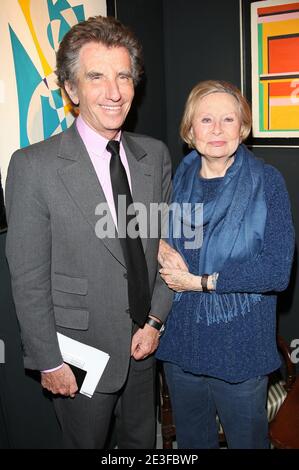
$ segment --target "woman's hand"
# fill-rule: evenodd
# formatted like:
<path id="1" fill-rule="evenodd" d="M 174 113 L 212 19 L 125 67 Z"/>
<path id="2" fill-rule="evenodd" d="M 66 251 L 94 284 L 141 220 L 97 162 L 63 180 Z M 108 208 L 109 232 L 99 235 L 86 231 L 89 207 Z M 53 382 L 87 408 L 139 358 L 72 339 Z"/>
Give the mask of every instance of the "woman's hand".
<path id="1" fill-rule="evenodd" d="M 180 270 L 185 272 L 189 271 L 187 266 L 181 255 L 173 248 L 167 243 L 163 240 L 160 240 L 159 250 L 158 255 L 158 260 L 162 268 L 167 268 Z"/>
<path id="2" fill-rule="evenodd" d="M 177 292 L 190 291 L 202 291 L 201 282 L 201 276 L 197 276 L 185 271 L 179 269 L 163 268 L 159 271 L 162 278 L 167 284 L 169 288 Z"/>

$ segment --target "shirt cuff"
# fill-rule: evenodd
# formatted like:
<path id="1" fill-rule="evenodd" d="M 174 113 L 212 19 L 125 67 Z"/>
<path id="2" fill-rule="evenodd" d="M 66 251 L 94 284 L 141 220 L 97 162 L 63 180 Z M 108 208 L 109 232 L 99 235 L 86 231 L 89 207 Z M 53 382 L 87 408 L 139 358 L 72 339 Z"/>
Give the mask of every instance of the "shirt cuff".
<path id="1" fill-rule="evenodd" d="M 41 372 L 46 373 L 52 372 L 58 370 L 63 367 L 64 363 L 52 369 L 46 370 L 41 371 Z"/>

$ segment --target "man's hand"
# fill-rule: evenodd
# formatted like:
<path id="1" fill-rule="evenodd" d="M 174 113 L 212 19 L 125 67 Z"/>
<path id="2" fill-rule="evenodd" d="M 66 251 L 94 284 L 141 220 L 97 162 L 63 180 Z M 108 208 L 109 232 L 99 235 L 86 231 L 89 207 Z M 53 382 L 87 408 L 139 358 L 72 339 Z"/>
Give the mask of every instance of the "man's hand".
<path id="1" fill-rule="evenodd" d="M 157 349 L 159 341 L 159 331 L 155 328 L 147 324 L 145 324 L 143 328 L 139 328 L 134 335 L 132 339 L 131 350 L 131 355 L 135 360 L 139 360 L 144 359 L 151 354 Z"/>
<path id="2" fill-rule="evenodd" d="M 162 268 L 177 269 L 188 272 L 188 268 L 185 262 L 180 254 L 173 248 L 167 243 L 163 240 L 160 240 L 158 256 L 158 260 Z"/>
<path id="3" fill-rule="evenodd" d="M 79 390 L 78 389 L 75 377 L 71 369 L 67 364 L 63 364 L 63 365 L 60 369 L 50 372 L 41 372 L 41 382 L 42 386 L 54 394 L 57 394 L 66 396 L 75 397 L 75 393 Z"/>

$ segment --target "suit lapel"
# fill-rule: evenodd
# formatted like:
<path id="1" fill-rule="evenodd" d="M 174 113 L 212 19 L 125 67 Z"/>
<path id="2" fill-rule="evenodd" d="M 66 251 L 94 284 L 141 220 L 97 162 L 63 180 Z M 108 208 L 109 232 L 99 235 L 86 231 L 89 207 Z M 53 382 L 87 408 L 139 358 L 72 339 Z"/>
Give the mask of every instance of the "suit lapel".
<path id="1" fill-rule="evenodd" d="M 58 173 L 71 197 L 79 208 L 81 212 L 94 231 L 99 218 L 95 213 L 96 207 L 101 203 L 105 203 L 106 201 L 104 194 L 89 156 L 85 147 L 77 131 L 75 123 L 63 134 L 60 150 L 58 157 L 72 161 L 74 162 L 58 170 Z M 118 238 L 107 238 L 98 238 L 104 244 L 111 254 L 125 267 L 125 263 L 121 247 Z M 112 219 L 110 211 L 108 215 Z"/>
<path id="2" fill-rule="evenodd" d="M 58 157 L 71 161 L 73 162 L 58 170 L 58 174 L 62 180 L 65 187 L 87 221 L 94 231 L 99 219 L 95 213 L 96 207 L 102 203 L 106 203 L 106 199 L 87 151 L 77 131 L 75 123 L 63 133 L 62 140 Z M 128 161 L 130 171 L 132 186 L 132 196 L 134 202 L 142 203 L 146 209 L 147 233 L 149 235 L 149 212 L 150 204 L 153 200 L 153 181 L 154 175 L 152 166 L 144 163 L 143 159 L 146 155 L 145 150 L 135 142 L 134 138 L 124 132 L 122 138 L 123 143 Z M 120 243 L 117 238 L 99 238 L 114 257 L 125 267 L 125 263 Z M 141 237 L 144 250 L 146 250 L 147 242 L 147 236 Z M 140 217 L 137 217 L 140 227 L 143 222 Z M 108 216 L 112 219 L 110 210 Z"/>
<path id="3" fill-rule="evenodd" d="M 132 194 L 133 202 L 141 203 L 146 210 L 146 216 L 145 223 L 141 214 L 137 214 L 137 220 L 141 229 L 142 224 L 146 223 L 147 236 L 141 237 L 144 251 L 146 251 L 147 241 L 149 230 L 149 214 L 150 204 L 153 200 L 153 167 L 143 162 L 143 158 L 146 154 L 145 150 L 135 142 L 134 138 L 124 132 L 122 138 L 122 143 L 123 143 L 128 161 L 130 171 L 132 186 Z"/>

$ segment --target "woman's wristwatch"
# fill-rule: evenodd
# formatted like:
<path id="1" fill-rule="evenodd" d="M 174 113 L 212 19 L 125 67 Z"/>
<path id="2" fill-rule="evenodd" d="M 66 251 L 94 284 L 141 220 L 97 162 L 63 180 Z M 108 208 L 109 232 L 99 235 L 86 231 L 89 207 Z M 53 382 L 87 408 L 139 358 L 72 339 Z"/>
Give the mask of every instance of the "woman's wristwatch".
<path id="1" fill-rule="evenodd" d="M 210 277 L 211 280 L 212 290 L 216 291 L 214 290 L 216 290 L 217 282 L 219 274 L 218 272 L 214 272 Z"/>
<path id="2" fill-rule="evenodd" d="M 216 290 L 218 275 L 219 277 L 219 273 L 215 272 L 210 275 L 206 274 L 202 274 L 201 277 L 201 284 L 202 292 L 207 292 L 214 291 Z"/>
<path id="3" fill-rule="evenodd" d="M 163 323 L 161 322 L 159 322 L 150 317 L 148 317 L 146 321 L 146 323 L 154 328 L 159 331 L 159 336 L 161 336 L 164 331 L 165 327 Z"/>

